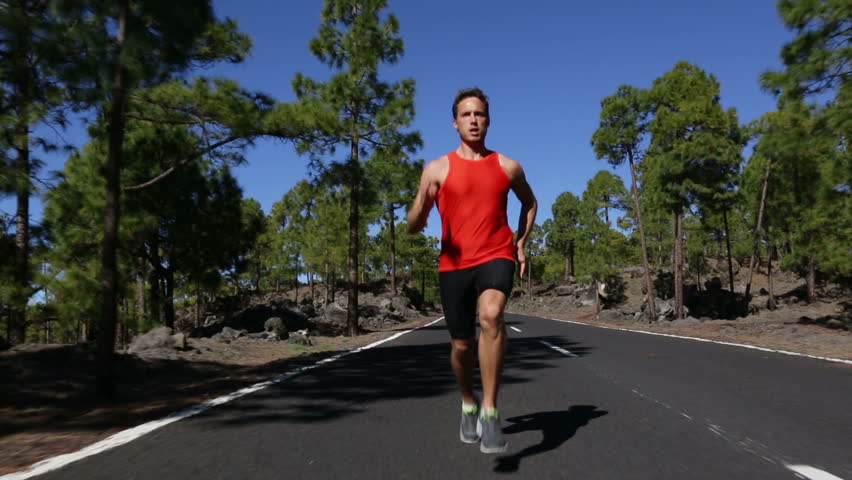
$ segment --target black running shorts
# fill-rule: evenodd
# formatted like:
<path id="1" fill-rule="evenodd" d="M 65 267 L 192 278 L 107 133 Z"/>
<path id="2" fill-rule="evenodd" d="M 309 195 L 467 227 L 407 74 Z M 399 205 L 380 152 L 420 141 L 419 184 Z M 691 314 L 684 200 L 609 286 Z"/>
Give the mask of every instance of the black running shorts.
<path id="1" fill-rule="evenodd" d="M 477 302 L 480 294 L 487 289 L 495 289 L 501 291 L 508 297 L 512 289 L 515 264 L 509 259 L 496 259 L 479 265 L 465 269 L 439 273 L 441 299 L 446 323 L 452 339 L 469 339 L 475 336 Z"/>

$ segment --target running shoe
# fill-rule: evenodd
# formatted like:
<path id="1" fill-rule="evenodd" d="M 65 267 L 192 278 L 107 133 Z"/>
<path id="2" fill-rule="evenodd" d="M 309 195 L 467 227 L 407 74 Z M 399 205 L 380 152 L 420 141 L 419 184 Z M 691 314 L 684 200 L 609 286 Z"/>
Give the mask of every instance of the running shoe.
<path id="1" fill-rule="evenodd" d="M 477 430 L 478 408 L 477 408 L 472 411 L 467 413 L 463 410 L 462 412 L 460 426 L 460 438 L 463 443 L 475 443 L 480 440 L 480 435 Z"/>
<path id="2" fill-rule="evenodd" d="M 496 410 L 487 413 L 483 412 L 483 415 L 478 418 L 476 431 L 481 439 L 480 444 L 480 450 L 484 453 L 501 453 L 506 451 L 508 443 L 503 434 L 499 415 Z"/>

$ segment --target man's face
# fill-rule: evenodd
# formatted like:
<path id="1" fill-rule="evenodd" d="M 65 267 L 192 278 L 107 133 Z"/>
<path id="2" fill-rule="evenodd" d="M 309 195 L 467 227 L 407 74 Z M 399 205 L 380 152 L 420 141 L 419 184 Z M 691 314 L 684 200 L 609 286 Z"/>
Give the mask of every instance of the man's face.
<path id="1" fill-rule="evenodd" d="M 456 117 L 453 122 L 453 126 L 459 133 L 463 141 L 469 142 L 484 141 L 488 129 L 489 121 L 484 104 L 481 100 L 475 97 L 469 97 L 460 101 L 457 105 L 457 112 Z"/>

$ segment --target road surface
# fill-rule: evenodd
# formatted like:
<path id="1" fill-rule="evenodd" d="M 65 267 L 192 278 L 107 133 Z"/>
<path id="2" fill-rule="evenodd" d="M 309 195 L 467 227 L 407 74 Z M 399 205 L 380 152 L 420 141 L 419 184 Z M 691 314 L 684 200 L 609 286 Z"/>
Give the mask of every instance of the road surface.
<path id="1" fill-rule="evenodd" d="M 523 478 L 646 479 L 732 479 L 852 478 L 852 365 L 703 342 L 594 327 L 519 315 L 507 315 L 509 346 L 499 404 L 510 449 L 504 454 L 487 455 L 458 439 L 460 400 L 448 362 L 449 344 L 443 321 L 413 331 L 380 345 L 336 359 L 242 397 L 155 430 L 135 440 L 36 477 L 40 479 L 237 479 L 306 478 L 319 479 L 492 478 L 500 476 Z"/>

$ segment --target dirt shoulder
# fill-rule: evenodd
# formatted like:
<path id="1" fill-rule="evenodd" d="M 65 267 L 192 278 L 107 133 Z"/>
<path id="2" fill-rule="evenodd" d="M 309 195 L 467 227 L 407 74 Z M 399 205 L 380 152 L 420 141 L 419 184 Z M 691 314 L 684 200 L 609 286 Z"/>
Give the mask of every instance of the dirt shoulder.
<path id="1" fill-rule="evenodd" d="M 776 350 L 781 350 L 809 355 L 846 360 L 852 360 L 852 332 L 829 329 L 821 326 L 799 324 L 798 319 L 804 316 L 814 315 L 815 306 L 792 307 L 772 312 L 768 311 L 735 320 L 707 320 L 693 325 L 677 325 L 672 322 L 658 322 L 650 324 L 624 319 L 617 321 L 602 321 L 595 318 L 594 307 L 574 310 L 569 313 L 558 313 L 538 310 L 516 311 L 512 312 L 537 316 L 576 321 L 591 325 L 621 328 L 744 344 Z"/>
<path id="2" fill-rule="evenodd" d="M 190 339 L 187 350 L 162 349 L 146 351 L 137 355 L 118 353 L 116 362 L 117 400 L 109 404 L 100 401 L 94 389 L 95 350 L 91 345 L 21 345 L 0 354 L 0 449 L 0 475 L 22 470 L 39 461 L 55 456 L 76 451 L 120 431 L 217 397 L 334 355 L 368 345 L 397 333 L 424 325 L 439 317 L 433 316 L 398 324 L 391 328 L 369 332 L 355 337 L 312 337 L 313 346 L 239 339 L 227 343 L 210 339 Z"/>

